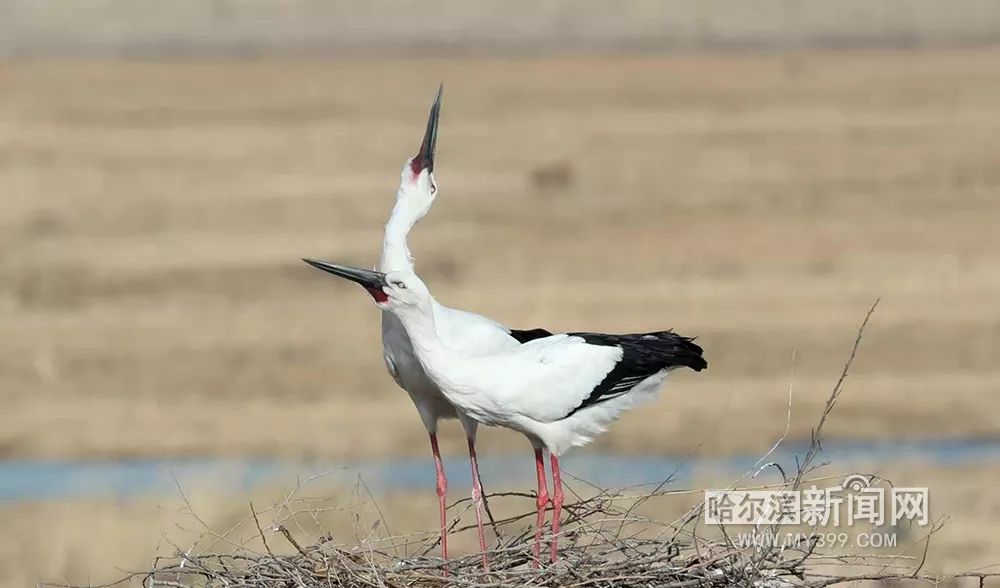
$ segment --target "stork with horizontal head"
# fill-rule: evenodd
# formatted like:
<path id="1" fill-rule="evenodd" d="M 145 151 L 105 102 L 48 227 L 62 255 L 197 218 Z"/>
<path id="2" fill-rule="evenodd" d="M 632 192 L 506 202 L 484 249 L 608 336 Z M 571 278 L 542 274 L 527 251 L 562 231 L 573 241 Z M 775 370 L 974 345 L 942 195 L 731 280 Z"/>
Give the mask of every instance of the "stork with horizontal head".
<path id="1" fill-rule="evenodd" d="M 483 554 L 483 565 L 488 568 L 482 512 L 482 495 L 475 446 L 477 422 L 459 410 L 442 394 L 437 385 L 425 372 L 415 353 L 409 335 L 396 315 L 383 308 L 382 317 L 382 333 L 383 355 L 387 369 L 395 382 L 409 394 L 428 432 L 436 471 L 436 489 L 439 500 L 442 557 L 448 558 L 446 509 L 447 481 L 440 455 L 437 437 L 437 424 L 440 419 L 458 418 L 466 434 L 472 472 L 473 494 L 479 541 Z M 395 206 L 385 227 L 383 248 L 378 268 L 383 272 L 413 272 L 413 258 L 407 245 L 408 232 L 430 209 L 437 195 L 434 165 L 442 92 L 440 87 L 429 115 L 424 137 L 418 153 L 403 165 Z M 428 303 L 441 337 L 451 346 L 464 349 L 471 353 L 490 353 L 518 347 L 521 339 L 530 339 L 535 332 L 513 331 L 486 317 L 441 305 L 431 296 Z M 371 291 L 377 301 L 385 296 L 378 288 Z"/>
<path id="2" fill-rule="evenodd" d="M 473 352 L 440 336 L 441 326 L 429 288 L 411 271 L 380 272 L 306 259 L 308 263 L 321 270 L 358 283 L 370 293 L 381 310 L 392 315 L 405 329 L 417 363 L 442 396 L 464 416 L 483 424 L 506 427 L 526 435 L 534 447 L 538 485 L 537 517 L 534 549 L 537 562 L 540 551 L 540 536 L 548 501 L 542 448 L 549 450 L 554 490 L 552 498 L 553 511 L 551 561 L 555 562 L 563 496 L 558 458 L 570 448 L 587 444 L 610 425 L 625 410 L 641 401 L 653 398 L 670 371 L 683 366 L 699 372 L 708 366 L 701 349 L 692 339 L 667 331 L 620 335 L 593 333 L 575 333 L 541 336 L 522 345 Z"/>

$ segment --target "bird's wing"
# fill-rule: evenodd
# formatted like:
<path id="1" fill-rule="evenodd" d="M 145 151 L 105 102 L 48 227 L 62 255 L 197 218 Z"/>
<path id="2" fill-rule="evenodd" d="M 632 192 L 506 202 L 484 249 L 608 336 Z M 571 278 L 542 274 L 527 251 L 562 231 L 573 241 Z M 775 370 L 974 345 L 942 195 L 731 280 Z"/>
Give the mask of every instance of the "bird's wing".
<path id="1" fill-rule="evenodd" d="M 491 364 L 492 376 L 485 374 L 491 382 L 492 394 L 502 409 L 541 422 L 553 422 L 566 417 L 584 402 L 621 359 L 621 348 L 587 344 L 582 338 L 563 334 L 534 340 L 496 358 Z"/>
<path id="2" fill-rule="evenodd" d="M 435 301 L 433 309 L 438 336 L 450 347 L 462 350 L 463 353 L 471 355 L 482 355 L 515 348 L 519 345 L 518 341 L 511 337 L 507 328 L 493 320 L 478 314 L 441 305 Z"/>
<path id="3" fill-rule="evenodd" d="M 502 356 L 491 369 L 494 375 L 490 378 L 498 406 L 539 422 L 551 422 L 563 419 L 589 407 L 627 394 L 648 379 L 678 367 L 688 367 L 699 372 L 707 366 L 701 348 L 690 339 L 668 331 L 622 335 L 611 335 L 595 333 L 572 333 L 533 340 Z"/>
<path id="4" fill-rule="evenodd" d="M 592 345 L 615 347 L 622 350 L 622 358 L 615 366 L 578 407 L 573 410 L 574 413 L 589 406 L 615 398 L 629 392 L 644 380 L 661 372 L 679 367 L 688 367 L 697 371 L 707 368 L 707 363 L 702 355 L 703 350 L 691 339 L 669 331 L 619 335 L 595 333 L 572 333 Z"/>

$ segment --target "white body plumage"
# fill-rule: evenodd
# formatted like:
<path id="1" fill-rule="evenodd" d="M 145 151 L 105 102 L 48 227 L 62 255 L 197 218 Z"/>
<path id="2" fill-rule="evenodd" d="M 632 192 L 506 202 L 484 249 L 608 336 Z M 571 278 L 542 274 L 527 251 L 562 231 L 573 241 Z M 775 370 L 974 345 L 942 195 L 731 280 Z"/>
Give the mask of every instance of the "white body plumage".
<path id="1" fill-rule="evenodd" d="M 420 310 L 406 308 L 399 312 L 401 322 L 410 335 L 414 354 L 424 372 L 448 402 L 457 407 L 460 413 L 483 424 L 505 427 L 525 434 L 535 447 L 544 447 L 557 456 L 574 447 L 585 445 L 617 419 L 623 411 L 643 401 L 655 398 L 669 370 L 663 369 L 643 379 L 626 394 L 577 410 L 622 358 L 623 352 L 619 347 L 592 345 L 579 336 L 560 334 L 491 352 L 472 354 L 440 337 L 436 314 L 429 303 Z"/>

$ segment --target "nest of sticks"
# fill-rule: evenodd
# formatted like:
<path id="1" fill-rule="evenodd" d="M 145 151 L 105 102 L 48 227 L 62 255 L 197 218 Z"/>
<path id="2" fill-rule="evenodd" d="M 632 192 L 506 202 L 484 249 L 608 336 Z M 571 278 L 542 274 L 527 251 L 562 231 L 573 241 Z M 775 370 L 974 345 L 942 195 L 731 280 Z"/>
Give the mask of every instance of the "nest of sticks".
<path id="1" fill-rule="evenodd" d="M 700 505 L 673 522 L 659 522 L 636 513 L 645 502 L 674 493 L 663 486 L 638 494 L 603 492 L 565 504 L 564 530 L 559 536 L 559 560 L 553 564 L 547 562 L 547 549 L 542 549 L 543 561 L 537 563 L 533 555 L 533 529 L 526 523 L 535 517 L 534 510 L 495 522 L 507 528 L 519 525 L 525 530 L 502 539 L 490 551 L 490 569 L 485 572 L 478 552 L 445 562 L 437 556 L 438 534 L 381 537 L 339 544 L 328 536 L 303 547 L 282 523 L 266 528 L 260 526 L 258 514 L 251 510 L 263 549 L 242 548 L 229 553 L 177 553 L 171 560 L 159 560 L 153 570 L 130 577 L 146 587 L 197 588 L 428 587 L 460 586 L 471 588 L 522 586 L 568 587 L 691 588 L 698 586 L 750 586 L 758 588 L 819 587 L 862 580 L 942 582 L 943 578 L 922 572 L 923 559 L 902 557 L 892 562 L 873 556 L 820 553 L 813 538 L 792 546 L 762 545 L 740 546 L 724 534 L 714 537 L 699 530 L 703 511 Z M 970 573 L 955 577 L 977 578 L 981 584 L 992 574 Z M 474 526 L 452 528 L 453 533 L 471 532 Z M 276 554 L 279 540 L 287 554 Z"/>

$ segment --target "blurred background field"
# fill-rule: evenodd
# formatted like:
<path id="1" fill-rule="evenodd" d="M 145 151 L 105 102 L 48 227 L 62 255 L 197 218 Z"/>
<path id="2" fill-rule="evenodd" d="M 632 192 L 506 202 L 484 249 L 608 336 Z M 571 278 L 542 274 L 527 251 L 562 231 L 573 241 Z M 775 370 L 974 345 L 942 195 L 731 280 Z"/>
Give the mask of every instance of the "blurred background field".
<path id="1" fill-rule="evenodd" d="M 875 447 L 938 442 L 972 449 L 975 462 L 867 460 L 877 471 L 902 472 L 904 486 L 930 485 L 934 516 L 953 515 L 931 563 L 946 572 L 999 562 L 1000 513 L 991 484 L 998 460 L 1000 431 L 1000 141 L 1000 50 L 990 43 L 1000 24 L 987 5 L 968 1 L 937 21 L 914 7 L 907 31 L 932 21 L 951 32 L 906 43 L 878 28 L 840 41 L 866 50 L 832 51 L 828 34 L 762 37 L 748 52 L 720 24 L 718 44 L 634 43 L 651 37 L 622 20 L 604 45 L 526 43 L 530 57 L 483 41 L 409 43 L 335 43 L 311 55 L 308 44 L 232 41 L 201 45 L 173 31 L 202 30 L 170 21 L 155 30 L 126 24 L 156 22 L 156 10 L 139 10 L 97 38 L 41 5 L 0 3 L 21 28 L 4 42 L 0 76 L 0 392 L 5 408 L 0 443 L 10 495 L 0 504 L 9 531 L 0 544 L 0 582 L 18 586 L 38 580 L 105 581 L 116 575 L 115 567 L 145 567 L 178 516 L 177 491 L 74 496 L 70 477 L 31 478 L 38 464 L 112 465 L 136 460 L 269 459 L 289 464 L 290 476 L 270 485 L 224 492 L 207 480 L 195 484 L 206 516 L 221 524 L 255 502 L 277 501 L 299 465 L 427 461 L 427 439 L 411 404 L 384 373 L 377 314 L 364 292 L 325 278 L 298 261 L 305 256 L 373 265 L 404 159 L 416 152 L 433 92 L 443 80 L 445 96 L 437 165 L 440 198 L 410 238 L 418 269 L 442 302 L 479 311 L 514 327 L 624 331 L 669 327 L 699 337 L 711 366 L 702 374 L 677 373 L 657 404 L 635 411 L 581 454 L 709 460 L 764 453 L 783 432 L 790 383 L 794 390 L 789 439 L 806 441 L 868 305 L 882 297 L 838 408 L 826 430 L 831 441 Z M 425 488 L 380 490 L 389 521 L 414 530 L 434 527 L 432 477 Z M 521 461 L 530 484 L 529 446 L 505 431 L 483 430 L 480 454 Z M 467 486 L 460 429 L 452 423 L 441 434 L 456 496 Z M 771 5 L 738 22 L 780 22 Z M 540 39 L 560 21 L 554 15 L 523 39 Z M 48 498 L 30 495 L 45 484 L 70 489 Z M 822 22 L 868 23 L 863 13 Z M 584 40 L 599 20 L 570 29 Z M 486 487 L 512 485 L 485 470 Z M 496 37 L 514 44 L 517 33 L 500 28 Z M 308 2 L 293 6 L 305 22 Z M 883 22 L 898 23 L 886 4 Z"/>

